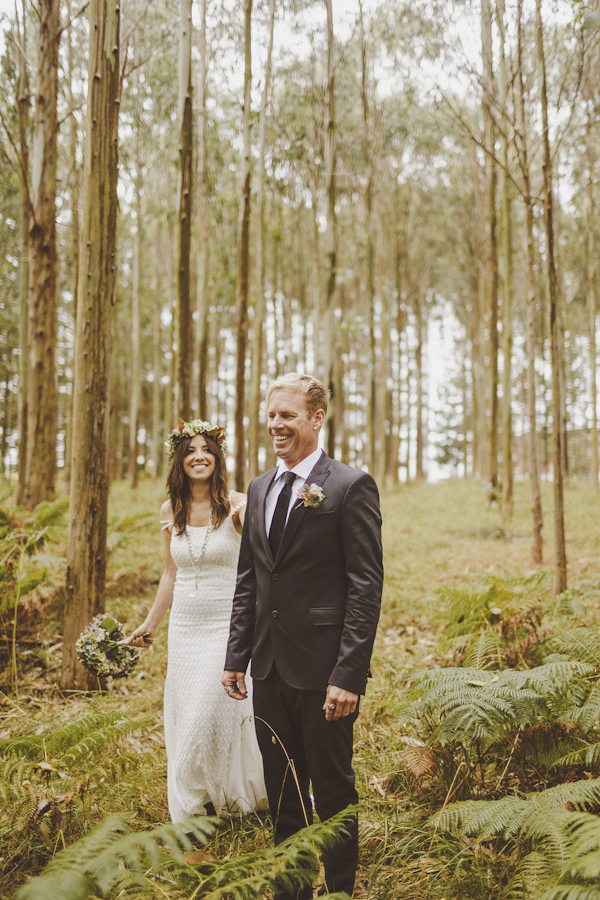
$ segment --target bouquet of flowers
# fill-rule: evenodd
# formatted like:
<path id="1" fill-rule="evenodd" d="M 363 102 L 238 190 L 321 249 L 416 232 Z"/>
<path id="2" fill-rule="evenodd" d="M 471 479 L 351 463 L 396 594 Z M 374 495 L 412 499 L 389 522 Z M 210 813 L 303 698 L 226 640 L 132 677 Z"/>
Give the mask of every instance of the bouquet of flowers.
<path id="1" fill-rule="evenodd" d="M 125 631 L 123 625 L 110 615 L 105 613 L 95 617 L 86 627 L 76 642 L 76 650 L 80 661 L 88 670 L 99 676 L 106 676 L 110 675 L 116 678 L 126 677 L 133 671 L 140 657 L 140 650 L 125 643 Z"/>

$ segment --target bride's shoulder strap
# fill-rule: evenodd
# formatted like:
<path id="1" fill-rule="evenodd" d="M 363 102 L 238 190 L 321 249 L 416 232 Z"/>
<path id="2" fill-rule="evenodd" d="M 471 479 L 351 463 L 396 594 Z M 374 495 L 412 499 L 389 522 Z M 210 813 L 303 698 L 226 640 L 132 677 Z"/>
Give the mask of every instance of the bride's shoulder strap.
<path id="1" fill-rule="evenodd" d="M 163 531 L 168 528 L 172 526 L 173 526 L 174 522 L 173 520 L 160 520 L 161 527 L 161 531 Z"/>
<path id="2" fill-rule="evenodd" d="M 232 516 L 237 512 L 244 506 L 246 505 L 246 500 L 243 500 L 230 510 L 230 515 Z"/>

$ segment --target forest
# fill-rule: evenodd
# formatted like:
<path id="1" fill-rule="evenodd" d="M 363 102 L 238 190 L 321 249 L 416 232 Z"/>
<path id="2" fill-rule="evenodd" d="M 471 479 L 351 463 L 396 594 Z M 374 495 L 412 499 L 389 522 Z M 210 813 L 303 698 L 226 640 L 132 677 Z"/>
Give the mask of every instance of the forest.
<path id="1" fill-rule="evenodd" d="M 0 894 L 9 897 L 255 897 L 270 889 L 275 868 L 312 872 L 332 830 L 316 825 L 283 858 L 274 854 L 264 819 L 196 826 L 205 849 L 191 866 L 185 839 L 169 825 L 164 796 L 164 746 L 160 723 L 164 636 L 128 681 L 98 681 L 79 663 L 74 644 L 87 623 L 107 609 L 131 625 L 152 600 L 161 565 L 157 522 L 167 469 L 164 442 L 180 419 L 198 418 L 226 426 L 230 486 L 240 491 L 275 463 L 265 427 L 264 394 L 270 379 L 291 371 L 314 373 L 332 390 L 323 444 L 330 456 L 373 474 L 383 499 L 386 582 L 373 683 L 358 726 L 356 757 L 362 795 L 360 898 L 490 897 L 595 900 L 600 896 L 600 756 L 598 502 L 597 294 L 600 275 L 600 5 L 597 0 L 168 0 L 1 0 L 0 7 L 0 775 Z"/>

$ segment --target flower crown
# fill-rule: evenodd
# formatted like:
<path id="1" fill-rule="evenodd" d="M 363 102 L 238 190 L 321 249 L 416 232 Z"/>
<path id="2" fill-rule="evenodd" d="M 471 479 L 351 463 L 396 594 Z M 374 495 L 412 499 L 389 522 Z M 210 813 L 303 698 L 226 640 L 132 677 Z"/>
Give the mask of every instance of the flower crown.
<path id="1" fill-rule="evenodd" d="M 192 438 L 196 435 L 205 434 L 213 438 L 219 446 L 223 454 L 226 454 L 225 429 L 221 426 L 217 425 L 213 425 L 200 419 L 196 419 L 189 422 L 179 420 L 177 428 L 172 431 L 169 435 L 165 445 L 168 449 L 167 455 L 169 464 L 171 463 L 177 446 L 183 438 Z"/>

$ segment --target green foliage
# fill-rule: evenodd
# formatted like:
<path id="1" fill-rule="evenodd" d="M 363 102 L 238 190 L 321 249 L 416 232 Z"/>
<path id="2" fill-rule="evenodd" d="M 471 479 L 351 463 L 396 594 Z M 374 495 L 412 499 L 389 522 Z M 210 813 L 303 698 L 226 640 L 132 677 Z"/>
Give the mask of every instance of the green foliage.
<path id="1" fill-rule="evenodd" d="M 47 579 L 47 570 L 35 565 L 35 559 L 26 567 L 26 560 L 40 552 L 47 543 L 57 539 L 67 524 L 68 498 L 62 498 L 53 502 L 43 501 L 30 515 L 0 509 L 0 580 L 3 585 L 3 592 L 0 601 L 0 613 L 12 608 L 24 597 Z"/>
<path id="2" fill-rule="evenodd" d="M 333 845 L 348 819 L 356 814 L 356 808 L 350 808 L 326 822 L 308 827 L 277 847 L 254 852 L 222 863 L 202 862 L 197 868 L 186 862 L 184 851 L 193 849 L 191 838 L 205 844 L 216 830 L 219 819 L 203 817 L 176 824 L 163 825 L 150 831 L 131 832 L 123 817 L 110 817 L 86 836 L 57 854 L 38 877 L 18 891 L 16 900 L 86 900 L 98 893 L 105 897 L 134 890 L 137 896 L 155 896 L 157 878 L 162 871 L 169 877 L 161 879 L 163 895 L 215 899 L 233 895 L 240 900 L 251 900 L 272 887 L 276 878 L 290 890 L 312 883 L 318 871 L 318 854 Z"/>
<path id="3" fill-rule="evenodd" d="M 528 659 L 537 662 L 542 661 L 536 653 L 546 631 L 542 626 L 543 607 L 548 603 L 549 574 L 543 572 L 522 578 L 486 577 L 481 588 L 458 588 L 440 591 L 444 605 L 440 617 L 444 624 L 444 634 L 440 647 L 442 651 L 449 649 L 453 651 L 456 662 L 479 668 L 513 666 Z"/>
<path id="4" fill-rule="evenodd" d="M 581 697 L 585 678 L 594 671 L 587 663 L 571 661 L 557 661 L 529 670 L 520 671 L 507 669 L 496 672 L 471 668 L 442 668 L 421 673 L 414 679 L 422 695 L 404 711 L 407 719 L 415 717 L 437 722 L 432 731 L 431 742 L 443 746 L 458 743 L 467 750 L 476 746 L 479 753 L 484 752 L 497 742 L 503 741 L 515 730 L 560 718 L 570 711 Z"/>
<path id="5" fill-rule="evenodd" d="M 109 777 L 109 772 L 130 766 L 136 762 L 135 758 L 121 755 L 111 756 L 99 768 L 92 765 L 94 759 L 103 755 L 124 737 L 140 728 L 141 723 L 127 720 L 118 712 L 109 712 L 90 714 L 58 728 L 54 722 L 45 726 L 42 731 L 6 740 L 0 742 L 0 797 L 4 802 L 47 793 L 48 781 L 54 777 L 66 778 L 70 770 L 74 770 L 77 780 L 75 792 L 83 792 L 94 780 Z M 87 773 L 83 780 L 77 769 L 81 762 L 85 762 Z M 35 785 L 43 775 L 47 783 L 44 787 Z"/>

